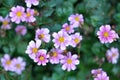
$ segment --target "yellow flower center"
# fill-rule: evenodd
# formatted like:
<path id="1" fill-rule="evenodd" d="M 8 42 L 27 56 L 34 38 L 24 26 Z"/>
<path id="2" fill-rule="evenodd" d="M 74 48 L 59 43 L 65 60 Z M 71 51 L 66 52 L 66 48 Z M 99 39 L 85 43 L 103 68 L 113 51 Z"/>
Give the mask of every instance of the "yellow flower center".
<path id="1" fill-rule="evenodd" d="M 6 21 L 3 21 L 3 25 L 8 25 L 8 21 L 4 20 Z"/>
<path id="2" fill-rule="evenodd" d="M 44 34 L 40 34 L 38 37 L 40 38 L 38 39 L 43 39 L 44 38 Z"/>
<path id="3" fill-rule="evenodd" d="M 21 17 L 22 16 L 22 12 L 18 11 L 17 14 L 18 17 Z"/>
<path id="4" fill-rule="evenodd" d="M 43 58 L 45 57 L 41 56 L 38 58 L 42 61 L 45 59 Z"/>
<path id="5" fill-rule="evenodd" d="M 6 65 L 10 65 L 11 63 L 11 61 L 9 59 L 7 62 L 6 60 Z"/>
<path id="6" fill-rule="evenodd" d="M 21 67 L 21 65 L 19 64 L 14 65 L 16 66 L 16 68 L 20 69 Z"/>
<path id="7" fill-rule="evenodd" d="M 65 38 L 64 40 L 64 37 L 60 37 L 59 40 L 60 43 L 64 42 Z"/>
<path id="8" fill-rule="evenodd" d="M 79 39 L 77 38 L 75 38 L 74 41 L 76 44 L 79 43 Z"/>
<path id="9" fill-rule="evenodd" d="M 77 15 L 75 18 L 76 21 L 79 21 L 79 17 Z"/>
<path id="10" fill-rule="evenodd" d="M 33 48 L 32 51 L 33 53 L 37 53 L 38 52 L 38 48 Z"/>
<path id="11" fill-rule="evenodd" d="M 53 56 L 56 57 L 57 57 L 58 53 L 57 55 L 57 52 L 53 52 Z"/>
<path id="12" fill-rule="evenodd" d="M 68 59 L 67 62 L 68 64 L 72 64 L 72 60 L 70 59 Z"/>
<path id="13" fill-rule="evenodd" d="M 67 25 L 66 30 L 69 31 L 70 29 L 69 25 L 68 27 Z"/>
<path id="14" fill-rule="evenodd" d="M 108 32 L 104 32 L 103 36 L 104 34 L 104 37 L 108 37 L 109 36 Z"/>
<path id="15" fill-rule="evenodd" d="M 28 16 L 26 17 L 28 17 L 32 16 L 31 15 L 28 11 L 26 15 Z"/>

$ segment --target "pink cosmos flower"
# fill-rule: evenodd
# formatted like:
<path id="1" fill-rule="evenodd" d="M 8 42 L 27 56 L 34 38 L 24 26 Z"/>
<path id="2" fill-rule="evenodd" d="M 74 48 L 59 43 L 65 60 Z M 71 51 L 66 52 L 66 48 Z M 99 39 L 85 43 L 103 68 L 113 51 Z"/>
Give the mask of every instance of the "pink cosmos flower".
<path id="1" fill-rule="evenodd" d="M 1 64 L 3 68 L 7 71 L 13 71 L 13 64 L 12 60 L 11 60 L 9 55 L 7 54 L 6 53 L 2 59 L 1 57 Z"/>
<path id="2" fill-rule="evenodd" d="M 17 57 L 19 58 L 14 58 L 13 61 L 13 71 L 17 73 L 17 74 L 21 74 L 24 69 L 25 69 L 26 63 L 27 62 L 24 62 L 22 57 Z"/>
<path id="3" fill-rule="evenodd" d="M 118 48 L 116 48 L 112 47 L 109 51 L 108 49 L 106 53 L 107 60 L 113 64 L 116 64 L 119 57 L 119 52 Z"/>
<path id="4" fill-rule="evenodd" d="M 110 25 L 105 25 L 100 27 L 100 31 L 97 32 L 98 38 L 100 39 L 101 43 L 111 43 L 117 38 L 119 38 L 117 33 L 113 30 L 112 31 Z"/>
<path id="5" fill-rule="evenodd" d="M 11 29 L 11 27 L 9 23 L 10 23 L 10 18 L 9 20 L 8 14 L 4 19 L 1 15 L 0 18 L 0 22 L 2 22 L 1 30 L 2 29 L 7 30 Z"/>
<path id="6" fill-rule="evenodd" d="M 77 59 L 78 57 L 76 54 L 72 55 L 71 56 L 71 52 L 68 52 L 67 56 L 64 56 L 63 60 L 62 58 L 61 61 L 60 61 L 62 65 L 63 63 L 62 68 L 64 70 L 68 69 L 66 70 L 68 71 L 75 70 L 76 68 L 76 66 L 74 66 L 79 64 L 79 60 Z"/>
<path id="7" fill-rule="evenodd" d="M 98 74 L 96 78 L 93 79 L 95 80 L 109 80 L 109 78 L 106 73 L 101 73 L 103 74 Z"/>
<path id="8" fill-rule="evenodd" d="M 83 15 L 81 14 L 73 14 L 67 19 L 70 21 L 70 25 L 71 24 L 75 27 L 82 26 L 80 25 L 84 23 Z"/>
<path id="9" fill-rule="evenodd" d="M 40 65 L 45 66 L 46 64 L 47 62 L 48 64 L 48 60 L 49 56 L 45 53 L 47 53 L 47 51 L 43 49 L 40 49 L 37 55 L 34 60 L 35 63 L 36 61 L 38 65 Z"/>
<path id="10" fill-rule="evenodd" d="M 70 44 L 71 38 L 65 31 L 62 30 L 57 33 L 55 32 L 51 35 L 55 38 L 52 40 L 54 43 L 55 48 L 59 48 L 59 46 L 61 50 L 65 50 L 66 49 L 66 45 L 67 46 Z"/>
<path id="11" fill-rule="evenodd" d="M 35 40 L 38 40 L 39 39 L 47 43 L 51 40 L 50 39 L 49 29 L 45 28 L 40 28 L 42 29 L 37 29 L 36 32 Z"/>
<path id="12" fill-rule="evenodd" d="M 59 60 L 63 58 L 62 51 L 63 53 L 63 51 L 59 49 L 54 49 L 56 48 L 52 49 L 49 53 L 49 59 L 51 64 L 57 64 L 61 61 Z"/>
<path id="13" fill-rule="evenodd" d="M 74 32 L 73 26 L 72 25 L 68 25 L 68 23 L 64 23 L 66 24 L 63 24 L 62 29 L 63 27 L 63 30 L 70 34 Z"/>
<path id="14" fill-rule="evenodd" d="M 36 56 L 40 50 L 39 51 L 40 44 L 41 46 L 41 41 L 39 40 L 38 39 L 35 43 L 32 39 L 32 41 L 30 41 L 28 46 L 27 47 L 26 53 L 28 54 L 31 59 L 35 59 Z"/>
<path id="15" fill-rule="evenodd" d="M 28 5 L 26 6 L 30 8 L 33 4 L 35 6 L 39 5 L 39 0 L 25 0 L 25 3 Z"/>
<path id="16" fill-rule="evenodd" d="M 11 21 L 16 23 L 19 24 L 21 20 L 22 21 L 25 21 L 26 16 L 25 12 L 25 8 L 21 6 L 15 6 L 17 7 L 13 7 L 12 6 L 11 11 L 9 15 L 11 17 Z"/>
<path id="17" fill-rule="evenodd" d="M 26 18 L 26 22 L 34 22 L 36 20 L 34 16 L 34 9 L 27 8 Z"/>
<path id="18" fill-rule="evenodd" d="M 100 69 L 93 69 L 91 72 L 92 75 L 93 73 L 93 77 L 97 77 L 98 74 L 106 73 L 101 69 L 103 68 L 98 68 Z"/>
<path id="19" fill-rule="evenodd" d="M 71 45 L 72 47 L 76 47 L 77 43 L 78 45 L 82 39 L 82 35 L 81 37 L 80 33 L 76 33 L 72 35 L 71 36 Z"/>
<path id="20" fill-rule="evenodd" d="M 15 29 L 16 33 L 20 35 L 24 35 L 23 36 L 27 33 L 27 31 L 26 27 L 22 25 L 18 25 Z"/>

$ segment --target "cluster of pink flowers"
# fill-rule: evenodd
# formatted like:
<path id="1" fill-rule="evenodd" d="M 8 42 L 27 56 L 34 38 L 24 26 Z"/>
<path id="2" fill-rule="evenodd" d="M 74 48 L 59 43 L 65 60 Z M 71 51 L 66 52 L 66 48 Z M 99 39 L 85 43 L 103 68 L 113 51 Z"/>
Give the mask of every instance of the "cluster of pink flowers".
<path id="1" fill-rule="evenodd" d="M 82 40 L 82 36 L 78 32 L 74 33 L 74 28 L 78 27 L 81 23 L 83 23 L 83 19 L 82 15 L 78 15 L 78 14 L 74 16 L 73 15 L 74 18 L 76 16 L 77 19 L 80 19 L 75 22 L 75 20 L 73 22 L 70 22 L 70 26 L 68 23 L 63 24 L 63 25 L 62 29 L 58 32 L 53 32 L 52 37 L 53 37 L 52 42 L 54 43 L 54 47 L 56 48 L 52 48 L 50 51 L 44 50 L 46 49 L 41 49 L 41 47 L 44 43 L 45 46 L 44 42 L 47 43 L 49 43 L 51 39 L 51 37 L 49 33 L 50 32 L 49 29 L 45 28 L 43 28 L 39 29 L 39 28 L 36 30 L 35 39 L 30 41 L 28 46 L 27 47 L 26 53 L 28 54 L 30 58 L 34 60 L 35 63 L 36 61 L 38 65 L 40 65 L 45 66 L 49 61 L 52 64 L 58 64 L 58 63 L 62 64 L 62 69 L 65 70 L 69 71 L 74 70 L 76 69 L 76 65 L 78 65 L 79 64 L 78 55 L 74 54 L 72 56 L 71 52 L 68 51 L 65 56 L 64 54 L 64 50 L 66 50 L 68 45 L 69 46 L 76 47 L 81 41 Z M 72 17 L 73 16 L 70 16 L 71 18 L 72 18 Z M 79 25 L 75 25 L 78 24 L 79 24 Z M 73 20 L 71 19 L 71 21 Z"/>
<path id="2" fill-rule="evenodd" d="M 103 25 L 99 28 L 101 29 L 97 32 L 98 38 L 99 38 L 101 43 L 111 43 L 120 37 L 118 35 L 114 30 L 111 30 L 111 26 L 109 25 Z"/>
<path id="3" fill-rule="evenodd" d="M 119 52 L 118 48 L 115 48 L 113 47 L 109 50 L 107 50 L 106 55 L 108 61 L 113 64 L 116 64 L 118 60 L 119 56 Z"/>
<path id="4" fill-rule="evenodd" d="M 2 22 L 1 29 L 6 30 L 7 30 L 11 29 L 10 20 L 10 18 L 8 16 L 8 14 L 4 19 L 1 15 L 0 18 L 0 22 Z"/>
<path id="5" fill-rule="evenodd" d="M 19 57 L 11 59 L 10 55 L 6 54 L 5 54 L 3 58 L 1 58 L 1 66 L 5 69 L 3 70 L 9 71 L 16 72 L 14 73 L 21 74 L 24 69 L 25 71 L 26 62 L 22 60 L 24 59 L 21 57 Z"/>
<path id="6" fill-rule="evenodd" d="M 34 22 L 36 20 L 34 16 L 35 11 L 34 10 L 34 9 L 27 8 L 25 13 L 25 8 L 21 6 L 15 6 L 17 7 L 13 7 L 12 6 L 11 11 L 9 14 L 10 18 L 11 16 L 11 21 L 17 23 L 15 24 L 19 24 L 22 20 L 22 22 L 26 21 L 27 22 Z"/>
<path id="7" fill-rule="evenodd" d="M 109 80 L 109 75 L 108 77 L 106 72 L 101 69 L 103 68 L 98 68 L 100 69 L 95 69 L 91 70 L 91 74 L 93 75 L 94 79 L 95 80 Z"/>

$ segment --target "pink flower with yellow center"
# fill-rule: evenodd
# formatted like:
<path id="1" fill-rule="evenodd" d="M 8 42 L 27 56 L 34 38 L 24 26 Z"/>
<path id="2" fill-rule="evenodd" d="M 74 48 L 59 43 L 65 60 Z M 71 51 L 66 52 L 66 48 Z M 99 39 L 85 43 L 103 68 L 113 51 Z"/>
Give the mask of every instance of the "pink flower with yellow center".
<path id="1" fill-rule="evenodd" d="M 82 26 L 80 25 L 84 23 L 83 15 L 81 14 L 74 14 L 70 15 L 71 16 L 67 19 L 70 21 L 70 25 L 71 24 L 75 27 Z"/>
<path id="2" fill-rule="evenodd" d="M 63 51 L 59 49 L 54 49 L 56 48 L 52 49 L 49 53 L 49 59 L 51 64 L 58 64 L 63 57 L 62 53 Z"/>
<path id="3" fill-rule="evenodd" d="M 43 41 L 47 43 L 51 40 L 50 39 L 49 29 L 45 28 L 40 28 L 42 29 L 37 29 L 36 31 L 35 40 L 39 40 Z"/>
<path id="4" fill-rule="evenodd" d="M 17 57 L 19 58 L 14 58 L 13 61 L 13 71 L 17 73 L 17 74 L 21 74 L 24 69 L 25 71 L 26 62 L 24 62 L 22 57 Z"/>
<path id="5" fill-rule="evenodd" d="M 66 24 L 63 24 L 62 29 L 63 27 L 63 30 L 70 34 L 74 32 L 73 26 L 72 25 L 68 25 L 68 23 L 64 23 Z"/>
<path id="6" fill-rule="evenodd" d="M 7 54 L 6 53 L 2 59 L 1 57 L 1 66 L 7 71 L 13 71 L 13 67 L 12 69 L 13 66 L 13 64 L 12 60 L 11 60 L 9 55 Z"/>
<path id="7" fill-rule="evenodd" d="M 72 35 L 71 36 L 71 45 L 72 47 L 76 47 L 77 43 L 78 45 L 82 39 L 82 35 L 81 37 L 80 33 L 76 33 Z"/>
<path id="8" fill-rule="evenodd" d="M 100 69 L 95 69 L 91 70 L 91 75 L 92 73 L 93 77 L 97 77 L 98 74 L 106 73 L 101 69 L 103 68 L 98 68 Z"/>
<path id="9" fill-rule="evenodd" d="M 119 56 L 119 52 L 118 48 L 116 48 L 112 47 L 111 49 L 107 50 L 106 55 L 108 61 L 113 64 L 116 64 L 118 60 Z"/>
<path id="10" fill-rule="evenodd" d="M 11 29 L 10 22 L 10 20 L 8 16 L 7 15 L 4 19 L 1 15 L 0 18 L 0 22 L 2 22 L 1 30 L 2 29 L 7 30 Z"/>
<path id="11" fill-rule="evenodd" d="M 34 9 L 27 8 L 26 13 L 26 22 L 34 22 L 36 20 L 34 16 Z"/>
<path id="12" fill-rule="evenodd" d="M 36 6 L 39 5 L 39 0 L 25 0 L 25 2 L 28 8 L 29 6 L 29 9 L 32 5 Z"/>
<path id="13" fill-rule="evenodd" d="M 68 52 L 66 57 L 65 55 L 63 59 L 60 60 L 62 61 L 60 61 L 62 65 L 62 69 L 65 70 L 69 71 L 74 70 L 76 69 L 76 65 L 80 64 L 79 63 L 78 56 L 76 54 L 72 55 L 71 56 L 71 52 Z"/>
<path id="14" fill-rule="evenodd" d="M 55 32 L 51 35 L 55 38 L 52 40 L 54 43 L 55 48 L 60 48 L 61 50 L 65 50 L 68 45 L 70 44 L 71 38 L 65 31 L 62 30 L 57 33 Z"/>
<path id="15" fill-rule="evenodd" d="M 40 45 L 41 45 L 41 41 L 39 40 L 38 39 L 35 43 L 32 39 L 32 41 L 30 41 L 28 46 L 27 47 L 26 53 L 28 54 L 31 59 L 35 59 L 36 55 L 38 54 Z"/>
<path id="16" fill-rule="evenodd" d="M 18 25 L 15 29 L 16 33 L 20 35 L 24 35 L 23 36 L 27 33 L 27 31 L 26 27 L 22 25 Z"/>
<path id="17" fill-rule="evenodd" d="M 11 11 L 9 15 L 11 17 L 11 21 L 17 23 L 18 25 L 21 21 L 25 21 L 26 16 L 25 12 L 25 8 L 21 6 L 15 6 L 17 7 L 13 7 L 12 6 Z"/>
<path id="18" fill-rule="evenodd" d="M 48 64 L 48 60 L 49 56 L 45 53 L 47 53 L 47 51 L 43 49 L 40 49 L 38 54 L 37 55 L 34 60 L 35 63 L 36 61 L 38 65 L 40 65 L 45 66 L 46 64 L 47 62 Z"/>
<path id="19" fill-rule="evenodd" d="M 111 43 L 117 38 L 119 38 L 117 33 L 113 30 L 112 31 L 110 25 L 103 25 L 105 26 L 101 26 L 99 31 L 97 32 L 98 38 L 99 38 L 101 43 Z"/>
<path id="20" fill-rule="evenodd" d="M 109 78 L 105 72 L 101 74 L 96 75 L 98 76 L 93 79 L 95 80 L 109 80 Z"/>

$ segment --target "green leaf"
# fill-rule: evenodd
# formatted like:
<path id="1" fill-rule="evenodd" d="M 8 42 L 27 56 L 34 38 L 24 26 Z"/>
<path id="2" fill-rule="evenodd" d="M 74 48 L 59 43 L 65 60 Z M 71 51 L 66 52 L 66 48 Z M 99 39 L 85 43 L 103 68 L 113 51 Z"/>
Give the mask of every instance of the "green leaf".
<path id="1" fill-rule="evenodd" d="M 9 12 L 9 10 L 7 8 L 3 7 L 1 8 L 0 9 L 0 15 L 1 15 L 5 17 Z"/>
<path id="2" fill-rule="evenodd" d="M 2 2 L 10 7 L 14 6 L 15 0 L 4 0 L 4 2 Z"/>

